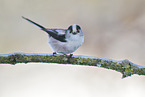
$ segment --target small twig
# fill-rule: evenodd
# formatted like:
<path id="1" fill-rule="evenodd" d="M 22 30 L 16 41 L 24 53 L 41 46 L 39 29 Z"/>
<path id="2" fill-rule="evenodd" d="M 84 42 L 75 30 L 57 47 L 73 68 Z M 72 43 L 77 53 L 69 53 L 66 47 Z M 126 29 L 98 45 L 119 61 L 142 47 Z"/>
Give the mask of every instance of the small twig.
<path id="1" fill-rule="evenodd" d="M 143 75 L 145 75 L 145 68 L 144 66 L 140 66 L 133 63 L 126 59 L 126 60 L 121 61 L 117 61 L 110 59 L 101 58 L 95 57 L 77 56 L 73 56 L 70 58 L 67 57 L 62 55 L 45 54 L 33 54 L 17 53 L 12 53 L 14 54 L 10 54 L 0 55 L 0 63 L 7 64 L 11 64 L 15 65 L 17 63 L 23 63 L 34 62 L 51 63 L 67 64 L 78 65 L 83 65 L 92 66 L 101 67 L 114 70 L 122 73 L 123 74 L 122 78 L 124 78 L 128 76 L 130 76 L 134 74 Z"/>

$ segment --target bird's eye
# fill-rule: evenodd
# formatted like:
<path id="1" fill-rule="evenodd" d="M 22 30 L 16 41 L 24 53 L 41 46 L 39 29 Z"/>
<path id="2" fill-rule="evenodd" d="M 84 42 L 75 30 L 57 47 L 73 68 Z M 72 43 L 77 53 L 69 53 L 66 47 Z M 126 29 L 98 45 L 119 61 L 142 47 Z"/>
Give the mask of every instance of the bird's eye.
<path id="1" fill-rule="evenodd" d="M 77 33 L 80 33 L 78 30 Z"/>
<path id="2" fill-rule="evenodd" d="M 70 32 L 71 34 L 72 32 L 72 27 L 71 25 L 68 29 Z"/>

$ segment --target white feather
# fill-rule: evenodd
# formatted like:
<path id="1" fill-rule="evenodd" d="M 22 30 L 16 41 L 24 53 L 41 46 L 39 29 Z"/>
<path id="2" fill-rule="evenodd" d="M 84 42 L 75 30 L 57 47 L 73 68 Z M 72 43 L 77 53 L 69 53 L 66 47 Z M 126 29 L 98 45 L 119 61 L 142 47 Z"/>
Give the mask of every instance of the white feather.
<path id="1" fill-rule="evenodd" d="M 84 41 L 84 38 L 83 33 L 80 29 L 80 33 L 78 33 L 75 35 L 74 35 L 67 30 L 62 30 L 64 31 L 60 30 L 56 30 L 59 32 L 59 35 L 61 31 L 61 34 L 64 33 L 66 34 L 66 38 L 67 42 L 62 42 L 57 40 L 52 37 L 50 37 L 48 42 L 50 46 L 54 51 L 58 53 L 69 54 L 75 51 L 81 46 Z M 76 31 L 76 25 L 72 25 L 72 29 Z"/>

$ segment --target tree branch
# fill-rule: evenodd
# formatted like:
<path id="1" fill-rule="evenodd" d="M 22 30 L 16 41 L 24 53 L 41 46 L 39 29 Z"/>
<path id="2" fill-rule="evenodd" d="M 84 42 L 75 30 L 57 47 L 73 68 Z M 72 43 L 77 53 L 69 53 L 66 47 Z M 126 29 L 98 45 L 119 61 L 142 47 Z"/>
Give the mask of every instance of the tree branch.
<path id="1" fill-rule="evenodd" d="M 82 65 L 91 66 L 102 67 L 107 69 L 111 69 L 122 73 L 123 74 L 122 78 L 124 78 L 130 76 L 134 74 L 143 75 L 145 75 L 145 68 L 144 66 L 140 66 L 133 63 L 126 59 L 121 61 L 117 61 L 110 59 L 101 58 L 97 57 L 78 56 L 74 56 L 70 58 L 69 56 L 59 55 L 55 55 L 55 56 L 51 54 L 33 54 L 17 53 L 11 53 L 13 54 L 8 54 L 0 55 L 0 63 L 7 64 L 11 64 L 15 65 L 17 63 L 23 63 L 34 62 L 51 63 L 67 64 L 78 65 Z"/>

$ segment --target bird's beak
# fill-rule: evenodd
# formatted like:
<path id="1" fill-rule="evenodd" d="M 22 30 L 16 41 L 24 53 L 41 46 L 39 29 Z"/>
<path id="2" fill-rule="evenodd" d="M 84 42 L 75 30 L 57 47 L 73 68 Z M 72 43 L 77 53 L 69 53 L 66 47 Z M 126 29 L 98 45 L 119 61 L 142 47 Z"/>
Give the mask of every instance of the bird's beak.
<path id="1" fill-rule="evenodd" d="M 78 33 L 76 32 L 71 33 L 74 35 L 75 35 Z"/>

